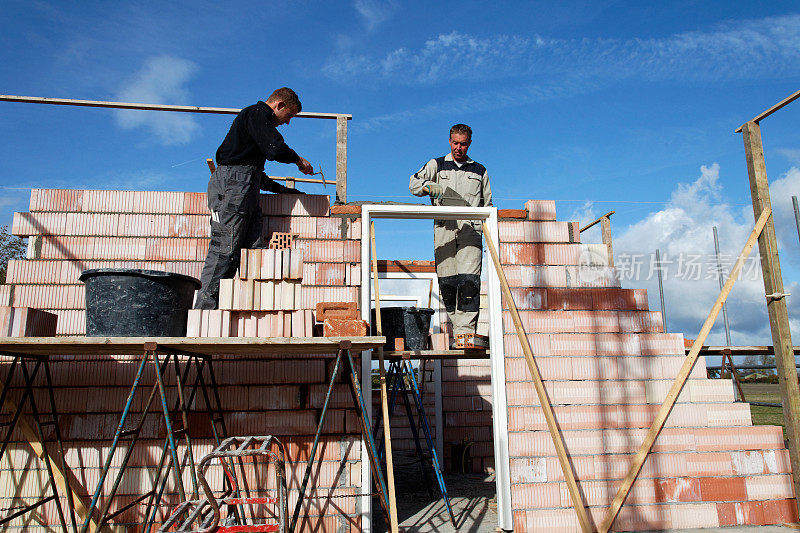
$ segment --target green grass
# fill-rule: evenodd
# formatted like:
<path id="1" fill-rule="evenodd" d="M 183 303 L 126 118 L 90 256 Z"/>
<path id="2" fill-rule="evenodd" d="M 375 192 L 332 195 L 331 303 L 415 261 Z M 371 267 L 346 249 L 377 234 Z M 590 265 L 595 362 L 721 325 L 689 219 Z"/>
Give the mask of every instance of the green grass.
<path id="1" fill-rule="evenodd" d="M 747 401 L 781 403 L 779 384 L 755 383 L 743 383 L 742 387 Z M 785 432 L 785 427 L 783 415 L 781 407 L 751 406 L 751 414 L 753 425 L 772 425 L 784 427 Z"/>

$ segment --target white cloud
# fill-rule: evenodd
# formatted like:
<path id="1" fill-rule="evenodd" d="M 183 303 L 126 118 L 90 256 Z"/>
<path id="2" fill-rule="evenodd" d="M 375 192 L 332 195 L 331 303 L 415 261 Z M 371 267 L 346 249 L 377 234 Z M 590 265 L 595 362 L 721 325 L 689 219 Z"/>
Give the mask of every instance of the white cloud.
<path id="1" fill-rule="evenodd" d="M 684 79 L 740 79 L 763 73 L 773 76 L 794 73 L 800 63 L 800 15 L 788 15 L 756 20 L 731 22 L 703 31 L 688 32 L 655 39 L 566 39 L 516 35 L 499 35 L 479 37 L 456 31 L 436 36 L 413 48 L 399 48 L 378 56 L 342 53 L 330 58 L 324 70 L 330 77 L 355 83 L 361 78 L 379 78 L 407 84 L 427 83 L 432 84 L 461 79 L 538 76 L 546 84 L 576 79 L 606 82 L 620 79 L 669 80 Z M 375 6 L 373 1 L 359 0 L 356 5 Z M 380 22 L 380 10 L 368 20 Z"/>
<path id="2" fill-rule="evenodd" d="M 355 0 L 353 4 L 355 9 L 362 19 L 368 31 L 372 32 L 381 24 L 391 18 L 398 8 L 397 2 L 393 1 L 365 0 Z"/>
<path id="3" fill-rule="evenodd" d="M 652 309 L 660 310 L 654 253 L 657 248 L 661 251 L 668 325 L 670 331 L 684 332 L 687 337 L 695 337 L 719 293 L 712 227 L 717 225 L 724 272 L 729 272 L 754 225 L 752 206 L 733 206 L 722 201 L 722 189 L 719 183 L 719 164 L 701 167 L 700 176 L 692 182 L 678 184 L 664 208 L 621 230 L 615 231 L 614 244 L 615 262 L 623 277 L 623 286 L 647 288 Z M 757 246 L 745 265 L 742 278 L 738 280 L 728 300 L 728 310 L 731 326 L 733 344 L 746 345 L 771 344 Z M 785 273 L 797 264 L 798 249 L 790 196 L 800 191 L 800 170 L 792 168 L 787 174 L 774 181 L 770 187 L 776 227 L 780 242 L 786 292 L 799 295 L 788 299 L 791 327 L 796 339 L 800 332 L 800 283 L 787 281 Z M 725 344 L 723 319 L 720 314 L 707 344 Z M 596 213 L 588 203 L 580 209 L 592 217 Z"/>
<path id="4" fill-rule="evenodd" d="M 196 70 L 195 64 L 187 60 L 169 56 L 159 56 L 147 60 L 140 70 L 120 89 L 116 96 L 121 101 L 130 102 L 187 105 L 189 98 L 189 92 L 185 86 Z M 199 126 L 191 114 L 174 112 L 154 111 L 120 110 L 115 112 L 116 123 L 124 129 L 146 128 L 161 141 L 167 144 L 181 144 L 189 142 L 199 130 Z"/>

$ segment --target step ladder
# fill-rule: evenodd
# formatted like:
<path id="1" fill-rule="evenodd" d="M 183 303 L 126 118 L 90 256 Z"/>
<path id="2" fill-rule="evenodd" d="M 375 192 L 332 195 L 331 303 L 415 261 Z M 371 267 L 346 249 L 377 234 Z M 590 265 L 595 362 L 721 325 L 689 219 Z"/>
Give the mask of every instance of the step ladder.
<path id="1" fill-rule="evenodd" d="M 393 358 L 390 363 L 387 375 L 387 380 L 392 386 L 388 409 L 389 417 L 392 416 L 398 392 L 402 397 L 423 475 L 429 495 L 433 499 L 433 493 L 430 486 L 427 468 L 429 464 L 422 448 L 418 429 L 412 413 L 409 398 L 409 394 L 414 402 L 430 456 L 430 465 L 433 469 L 444 504 L 449 513 L 452 524 L 456 528 L 456 521 L 447 492 L 442 470 L 438 459 L 429 424 L 423 405 L 421 392 L 415 376 L 413 367 L 403 359 Z M 380 410 L 374 429 L 376 435 L 382 419 Z M 379 449 L 379 458 L 382 457 L 382 449 Z"/>

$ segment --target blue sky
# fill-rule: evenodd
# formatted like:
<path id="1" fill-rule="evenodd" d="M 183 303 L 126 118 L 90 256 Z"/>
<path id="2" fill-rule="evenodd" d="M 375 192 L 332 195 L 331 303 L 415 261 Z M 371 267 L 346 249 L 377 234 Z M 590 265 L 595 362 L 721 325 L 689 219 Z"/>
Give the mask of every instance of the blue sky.
<path id="1" fill-rule="evenodd" d="M 308 111 L 349 113 L 349 200 L 416 201 L 407 190 L 408 176 L 432 157 L 446 153 L 449 125 L 468 122 L 475 131 L 470 155 L 488 167 L 497 206 L 517 209 L 529 198 L 556 199 L 560 218 L 587 221 L 613 208 L 615 244 L 621 256 L 652 252 L 657 247 L 672 258 L 713 252 L 711 226 L 718 225 L 723 253 L 736 255 L 753 223 L 742 141 L 735 127 L 800 88 L 800 9 L 795 2 L 494 2 L 409 2 L 366 0 L 347 2 L 27 2 L 5 1 L 0 37 L 0 94 L 228 107 L 245 107 L 283 84 L 295 88 Z M 48 187 L 202 191 L 207 185 L 204 159 L 213 155 L 232 117 L 104 110 L 0 102 L 1 160 L 0 223 L 9 223 L 13 212 L 27 210 L 28 187 Z M 800 293 L 800 250 L 789 197 L 800 193 L 800 103 L 795 103 L 762 122 L 768 174 L 772 183 L 785 280 Z M 689 281 L 668 276 L 666 289 L 670 330 L 696 334 L 718 290 L 715 280 Z M 282 130 L 288 142 L 305 158 L 334 176 L 334 122 L 300 118 Z M 759 277 L 742 283 L 731 298 L 736 344 L 769 343 Z M 379 227 L 379 254 L 385 257 L 431 257 L 429 222 L 410 222 Z M 653 307 L 659 305 L 653 279 L 639 279 L 625 284 L 650 288 Z M 268 164 L 267 173 L 285 176 L 293 167 Z M 800 335 L 800 321 L 794 320 L 795 337 Z M 711 339 L 722 342 L 721 327 Z M 800 307 L 789 302 L 794 316 Z"/>

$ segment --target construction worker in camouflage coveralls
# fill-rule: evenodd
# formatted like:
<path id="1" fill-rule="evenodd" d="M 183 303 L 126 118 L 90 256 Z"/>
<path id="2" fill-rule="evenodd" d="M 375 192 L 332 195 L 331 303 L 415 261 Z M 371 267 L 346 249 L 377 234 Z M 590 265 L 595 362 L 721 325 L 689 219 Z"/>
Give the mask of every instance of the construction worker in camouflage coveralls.
<path id="1" fill-rule="evenodd" d="M 234 120 L 228 133 L 216 153 L 217 167 L 208 184 L 208 205 L 211 212 L 211 238 L 207 257 L 201 275 L 201 287 L 195 303 L 195 309 L 214 309 L 218 307 L 220 279 L 233 277 L 239 265 L 241 248 L 263 248 L 263 217 L 259 204 L 259 190 L 279 193 L 304 194 L 298 190 L 284 187 L 265 175 L 264 166 L 267 159 L 297 166 L 302 174 L 313 174 L 313 167 L 286 144 L 277 127 L 288 123 L 303 108 L 294 90 L 284 87 L 273 92 L 266 102 L 260 101 L 241 110 Z"/>
<path id="2" fill-rule="evenodd" d="M 482 260 L 482 237 L 481 222 L 477 220 L 434 220 L 434 253 L 440 293 L 452 325 L 454 334 L 476 333 L 480 300 L 480 280 Z M 472 139 L 472 129 L 464 124 L 456 124 L 450 130 L 449 140 L 451 151 L 445 156 L 430 160 L 421 170 L 411 176 L 409 187 L 411 193 L 417 196 L 430 195 L 432 205 L 481 207 L 492 205 L 492 196 L 487 173 L 484 166 L 470 159 L 466 154 Z"/>

